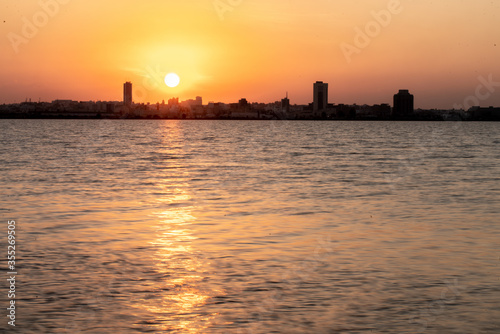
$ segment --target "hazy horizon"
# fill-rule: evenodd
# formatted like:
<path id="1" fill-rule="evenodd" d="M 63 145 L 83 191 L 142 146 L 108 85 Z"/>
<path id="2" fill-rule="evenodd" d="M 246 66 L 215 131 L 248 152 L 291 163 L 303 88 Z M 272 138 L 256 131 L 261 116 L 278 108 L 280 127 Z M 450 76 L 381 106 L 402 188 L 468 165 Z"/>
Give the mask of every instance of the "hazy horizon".
<path id="1" fill-rule="evenodd" d="M 479 103 L 482 107 L 500 106 L 500 75 L 498 66 L 500 34 L 497 30 L 500 4 L 484 0 L 473 2 L 390 0 L 364 1 L 339 1 L 317 0 L 313 2 L 285 1 L 270 3 L 261 0 L 231 1 L 193 1 L 186 3 L 115 1 L 102 2 L 70 0 L 43 0 L 37 1 L 3 3 L 0 24 L 2 37 L 0 103 L 17 103 L 27 99 L 49 101 L 57 99 L 117 101 L 122 99 L 122 84 L 130 80 L 134 85 L 134 103 L 155 102 L 175 97 L 185 100 L 201 95 L 205 103 L 209 101 L 232 103 L 244 98 L 251 102 L 271 102 L 281 99 L 288 92 L 292 104 L 307 104 L 312 102 L 312 86 L 315 81 L 329 82 L 329 102 L 351 104 L 392 104 L 392 97 L 400 89 L 408 89 L 415 97 L 415 108 L 451 109 L 456 106 Z M 170 89 L 162 80 L 170 72 L 178 73 L 181 81 L 179 86 Z"/>

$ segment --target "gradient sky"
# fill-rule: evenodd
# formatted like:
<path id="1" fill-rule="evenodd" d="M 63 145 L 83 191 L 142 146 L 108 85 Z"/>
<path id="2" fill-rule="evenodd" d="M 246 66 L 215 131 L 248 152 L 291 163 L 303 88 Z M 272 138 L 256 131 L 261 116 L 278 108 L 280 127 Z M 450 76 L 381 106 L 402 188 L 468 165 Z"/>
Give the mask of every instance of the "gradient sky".
<path id="1" fill-rule="evenodd" d="M 500 0 L 313 0 L 309 1 L 289 0 L 278 1 L 250 0 L 141 0 L 58 0 L 3 0 L 0 5 L 0 103 L 22 102 L 27 98 L 45 101 L 57 99 L 90 100 L 122 100 L 122 85 L 126 80 L 134 83 L 134 102 L 156 102 L 176 96 L 182 100 L 202 96 L 205 104 L 209 101 L 234 102 L 243 97 L 252 102 L 271 102 L 281 99 L 288 90 L 292 103 L 305 104 L 312 101 L 312 83 L 320 79 L 330 84 L 330 103 L 355 103 L 359 104 L 392 103 L 392 95 L 400 89 L 409 89 L 415 96 L 416 108 L 451 108 L 476 95 L 482 106 L 500 106 Z M 400 13 L 392 14 L 386 26 L 372 31 L 369 45 L 358 48 L 348 61 L 340 46 L 349 44 L 355 47 L 356 27 L 362 30 L 367 26 L 376 27 L 372 12 L 386 11 L 392 2 L 400 2 Z M 181 78 L 181 85 L 170 89 L 162 81 L 167 72 L 176 72 Z M 480 76 L 499 83 L 488 88 L 481 87 Z M 34 22 L 40 25 L 34 30 L 28 27 Z M 42 4 L 52 4 L 44 11 Z"/>

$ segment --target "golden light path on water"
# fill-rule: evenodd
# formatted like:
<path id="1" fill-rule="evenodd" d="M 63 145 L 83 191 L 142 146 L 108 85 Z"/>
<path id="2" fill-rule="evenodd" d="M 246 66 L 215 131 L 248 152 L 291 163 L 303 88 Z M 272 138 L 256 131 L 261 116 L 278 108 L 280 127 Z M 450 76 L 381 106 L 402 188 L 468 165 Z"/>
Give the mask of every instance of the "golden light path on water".
<path id="1" fill-rule="evenodd" d="M 198 238 L 192 235 L 191 226 L 196 222 L 196 218 L 193 214 L 192 196 L 187 192 L 189 188 L 187 170 L 182 164 L 169 160 L 168 170 L 169 177 L 164 179 L 163 184 L 157 185 L 160 189 L 159 193 L 165 195 L 157 197 L 158 207 L 169 208 L 155 213 L 157 222 L 155 239 L 151 243 L 155 250 L 153 257 L 154 269 L 157 273 L 168 277 L 167 282 L 163 282 L 157 287 L 158 293 L 163 297 L 153 299 L 155 303 L 148 303 L 147 299 L 142 306 L 149 313 L 158 315 L 151 329 L 157 331 L 169 331 L 187 333 L 203 333 L 216 318 L 218 313 L 202 314 L 201 309 L 210 297 L 216 294 L 221 295 L 222 291 L 205 287 L 203 283 L 204 275 L 209 269 L 209 263 L 203 259 L 200 249 L 196 249 L 192 242 Z M 164 147 L 168 156 L 179 156 L 185 154 L 182 150 L 183 144 L 182 131 L 175 123 L 165 128 L 165 137 Z"/>

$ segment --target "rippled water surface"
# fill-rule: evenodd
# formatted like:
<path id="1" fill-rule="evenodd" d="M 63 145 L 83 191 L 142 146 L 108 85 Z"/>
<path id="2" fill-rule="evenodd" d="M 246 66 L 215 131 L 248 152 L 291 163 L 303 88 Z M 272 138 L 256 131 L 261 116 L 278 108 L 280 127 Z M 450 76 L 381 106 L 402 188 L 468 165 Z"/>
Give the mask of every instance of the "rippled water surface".
<path id="1" fill-rule="evenodd" d="M 500 123 L 182 121 L 77 120 L 0 120 L 0 214 L 4 236 L 7 218 L 18 220 L 17 332 L 28 333 L 482 333 L 500 333 Z M 2 255 L 2 282 L 7 277 L 5 259 Z M 0 330 L 8 327 L 4 311 Z M 5 236 L 0 244 L 5 253 Z M 0 301 L 6 307 L 5 292 Z"/>

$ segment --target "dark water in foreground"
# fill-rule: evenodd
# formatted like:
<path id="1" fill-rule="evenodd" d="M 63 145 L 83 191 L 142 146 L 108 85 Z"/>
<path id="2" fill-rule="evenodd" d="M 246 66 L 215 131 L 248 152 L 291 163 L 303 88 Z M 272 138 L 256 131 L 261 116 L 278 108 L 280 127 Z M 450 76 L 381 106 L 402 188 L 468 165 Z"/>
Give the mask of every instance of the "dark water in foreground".
<path id="1" fill-rule="evenodd" d="M 17 219 L 18 227 L 17 333 L 495 333 L 500 333 L 500 123 L 177 121 L 71 120 L 0 120 L 0 216 L 3 220 L 0 252 L 6 253 L 6 220 Z M 6 329 L 6 285 L 2 289 L 0 329 Z M 2 254 L 2 282 L 7 278 L 5 258 Z"/>

